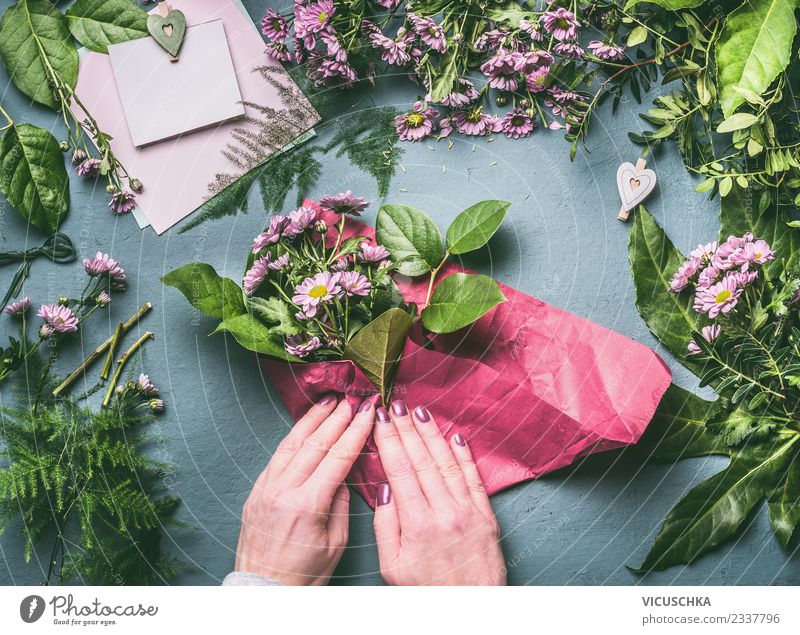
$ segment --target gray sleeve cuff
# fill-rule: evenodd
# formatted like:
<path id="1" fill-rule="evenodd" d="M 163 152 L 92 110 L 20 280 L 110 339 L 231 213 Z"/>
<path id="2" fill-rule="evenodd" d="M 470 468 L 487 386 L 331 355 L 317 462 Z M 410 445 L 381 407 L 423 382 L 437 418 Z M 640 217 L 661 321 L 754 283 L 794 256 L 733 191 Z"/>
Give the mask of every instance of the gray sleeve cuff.
<path id="1" fill-rule="evenodd" d="M 258 574 L 247 572 L 235 571 L 228 574 L 224 579 L 222 583 L 223 586 L 283 586 L 282 583 Z"/>

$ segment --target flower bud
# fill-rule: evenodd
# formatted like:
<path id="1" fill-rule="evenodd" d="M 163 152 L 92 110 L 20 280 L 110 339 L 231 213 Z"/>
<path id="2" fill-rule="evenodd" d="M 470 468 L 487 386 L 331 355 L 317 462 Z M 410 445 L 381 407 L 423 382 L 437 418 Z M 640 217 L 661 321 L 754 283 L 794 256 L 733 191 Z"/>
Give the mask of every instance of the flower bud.
<path id="1" fill-rule="evenodd" d="M 117 190 L 116 186 L 112 184 L 108 184 L 106 188 L 106 191 L 111 194 L 115 193 Z"/>
<path id="2" fill-rule="evenodd" d="M 534 108 L 530 107 L 525 110 L 526 114 L 531 117 L 535 117 L 536 115 L 536 111 Z"/>
<path id="3" fill-rule="evenodd" d="M 135 178 L 129 179 L 129 185 L 132 191 L 140 194 L 143 190 L 143 185 L 141 181 Z"/>
<path id="4" fill-rule="evenodd" d="M 60 149 L 63 153 L 68 151 L 70 147 L 68 142 L 63 140 L 60 144 Z"/>
<path id="5" fill-rule="evenodd" d="M 164 412 L 165 408 L 164 402 L 162 399 L 158 399 L 154 398 L 154 399 L 149 400 L 148 404 L 150 408 L 153 413 L 160 413 Z"/>
<path id="6" fill-rule="evenodd" d="M 320 219 L 320 220 L 316 221 L 314 225 L 314 230 L 321 234 L 325 234 L 328 230 L 328 226 L 325 221 Z"/>
<path id="7" fill-rule="evenodd" d="M 62 305 L 63 306 L 67 306 L 69 302 L 69 299 L 65 296 L 59 296 L 58 300 L 58 304 Z"/>
<path id="8" fill-rule="evenodd" d="M 508 97 L 505 95 L 500 94 L 502 95 L 497 95 L 495 99 L 495 102 L 497 106 L 502 107 L 508 104 Z"/>
<path id="9" fill-rule="evenodd" d="M 112 300 L 109 294 L 105 290 L 97 296 L 96 301 L 97 305 L 101 307 L 108 306 Z"/>
<path id="10" fill-rule="evenodd" d="M 531 107 L 531 102 L 527 98 L 523 98 L 525 99 L 520 100 L 519 104 L 521 108 L 526 109 Z"/>
<path id="11" fill-rule="evenodd" d="M 88 157 L 87 153 L 83 150 L 79 149 L 74 149 L 72 156 L 72 160 L 71 158 L 73 164 L 79 164 L 86 160 Z"/>

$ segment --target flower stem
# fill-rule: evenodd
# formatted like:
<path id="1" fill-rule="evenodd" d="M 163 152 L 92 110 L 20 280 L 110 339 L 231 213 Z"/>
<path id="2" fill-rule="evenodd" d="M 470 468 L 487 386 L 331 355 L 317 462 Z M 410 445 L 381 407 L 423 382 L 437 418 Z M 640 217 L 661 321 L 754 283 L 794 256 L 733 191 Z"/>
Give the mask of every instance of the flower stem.
<path id="1" fill-rule="evenodd" d="M 123 333 L 123 323 L 118 323 L 109 346 L 104 364 L 100 374 L 101 379 L 107 380 L 111 371 L 113 361 L 119 342 Z"/>
<path id="2" fill-rule="evenodd" d="M 154 336 L 152 332 L 147 331 L 126 351 L 122 355 L 118 361 L 117 367 L 108 388 L 102 403 L 102 407 L 107 407 L 110 402 L 119 379 L 124 367 L 128 360 L 138 349 L 142 345 L 149 339 L 152 339 Z"/>
<path id="3" fill-rule="evenodd" d="M 0 103 L 0 112 L 6 120 L 7 124 L 0 128 L 0 131 L 6 130 L 14 125 L 14 123 L 12 119 L 5 109 L 3 107 Z"/>
<path id="4" fill-rule="evenodd" d="M 428 306 L 430 302 L 431 297 L 436 276 L 447 261 L 450 255 L 450 251 L 446 249 L 445 255 L 435 269 L 431 273 L 431 274 L 427 291 L 426 296 L 424 308 Z"/>

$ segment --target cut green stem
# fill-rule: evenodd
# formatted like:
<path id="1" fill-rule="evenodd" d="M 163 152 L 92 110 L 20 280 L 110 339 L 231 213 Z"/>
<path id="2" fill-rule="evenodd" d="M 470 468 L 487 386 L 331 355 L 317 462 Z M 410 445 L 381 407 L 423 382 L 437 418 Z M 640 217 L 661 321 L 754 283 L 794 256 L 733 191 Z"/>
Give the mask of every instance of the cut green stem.
<path id="1" fill-rule="evenodd" d="M 113 361 L 118 345 L 123 333 L 123 323 L 118 323 L 109 346 L 104 364 L 100 374 L 101 379 L 107 380 L 110 374 Z"/>
<path id="2" fill-rule="evenodd" d="M 138 349 L 142 345 L 149 339 L 154 337 L 153 333 L 148 331 L 143 334 L 129 349 L 122 354 L 118 361 L 116 370 L 109 385 L 105 396 L 102 403 L 102 407 L 107 407 L 110 402 L 124 367 L 128 360 Z"/>

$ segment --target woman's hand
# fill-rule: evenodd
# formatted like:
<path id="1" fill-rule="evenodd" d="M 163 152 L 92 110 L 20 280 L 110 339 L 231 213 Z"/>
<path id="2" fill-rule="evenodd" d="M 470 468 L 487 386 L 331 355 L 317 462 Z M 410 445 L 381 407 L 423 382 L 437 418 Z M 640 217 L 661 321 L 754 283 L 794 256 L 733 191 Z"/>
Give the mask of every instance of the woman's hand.
<path id="1" fill-rule="evenodd" d="M 476 466 L 463 436 L 456 434 L 447 442 L 427 409 L 419 407 L 410 416 L 404 403 L 396 400 L 391 407 L 391 417 L 383 407 L 377 408 L 374 436 L 389 483 L 379 485 L 374 522 L 381 572 L 387 583 L 400 585 L 506 585 L 506 568 L 499 542 L 499 528 Z"/>
<path id="2" fill-rule="evenodd" d="M 375 414 L 373 405 L 369 400 L 362 403 L 354 417 L 346 400 L 338 404 L 334 395 L 322 399 L 298 422 L 278 448 L 264 471 L 257 480 L 243 510 L 242 527 L 237 550 L 236 570 L 260 574 L 288 585 L 321 585 L 327 583 L 341 557 L 348 540 L 349 508 L 349 492 L 344 480 L 361 451 L 372 429 Z"/>

